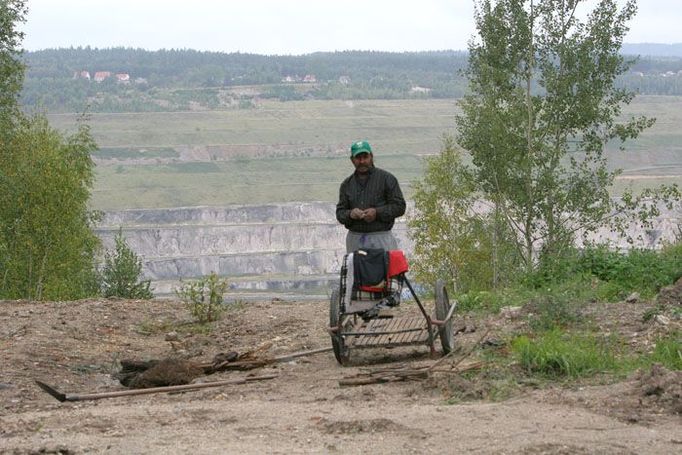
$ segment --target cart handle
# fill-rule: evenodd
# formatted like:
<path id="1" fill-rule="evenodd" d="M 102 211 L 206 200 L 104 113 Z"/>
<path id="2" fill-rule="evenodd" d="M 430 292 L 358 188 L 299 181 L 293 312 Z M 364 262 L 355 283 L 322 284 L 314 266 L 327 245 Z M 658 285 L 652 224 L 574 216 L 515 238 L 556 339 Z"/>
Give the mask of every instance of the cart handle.
<path id="1" fill-rule="evenodd" d="M 457 303 L 455 300 L 454 302 L 450 307 L 449 311 L 444 320 L 433 319 L 432 317 L 431 322 L 431 323 L 436 325 L 439 326 L 445 325 L 451 319 L 455 309 L 456 309 Z"/>

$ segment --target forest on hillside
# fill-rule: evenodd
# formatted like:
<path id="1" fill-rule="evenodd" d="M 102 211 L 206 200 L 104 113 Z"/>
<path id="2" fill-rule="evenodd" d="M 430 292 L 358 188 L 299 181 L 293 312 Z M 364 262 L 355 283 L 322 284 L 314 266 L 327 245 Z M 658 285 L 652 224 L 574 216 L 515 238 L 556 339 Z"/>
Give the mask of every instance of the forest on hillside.
<path id="1" fill-rule="evenodd" d="M 262 55 L 239 53 L 206 52 L 184 49 L 150 51 L 141 49 L 80 47 L 36 51 L 23 54 L 27 69 L 22 98 L 24 107 L 42 109 L 51 112 L 110 112 L 242 108 L 252 108 L 257 98 L 274 98 L 283 101 L 309 99 L 394 99 L 417 98 L 459 98 L 466 92 L 466 80 L 461 72 L 466 68 L 468 55 L 462 51 L 397 52 L 351 51 L 297 55 Z M 621 76 L 619 84 L 642 94 L 657 95 L 682 95 L 682 57 L 649 56 L 638 59 L 629 72 Z"/>

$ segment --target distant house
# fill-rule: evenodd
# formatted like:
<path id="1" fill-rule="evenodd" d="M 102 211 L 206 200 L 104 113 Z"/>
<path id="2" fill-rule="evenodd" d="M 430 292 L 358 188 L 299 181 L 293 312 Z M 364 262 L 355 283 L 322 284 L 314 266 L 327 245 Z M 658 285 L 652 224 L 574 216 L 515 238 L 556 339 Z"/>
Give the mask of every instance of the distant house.
<path id="1" fill-rule="evenodd" d="M 418 86 L 414 86 L 412 87 L 411 88 L 411 92 L 418 93 L 429 93 L 431 90 L 431 88 L 422 87 Z"/>
<path id="2" fill-rule="evenodd" d="M 105 80 L 111 76 L 111 72 L 107 71 L 102 71 L 100 72 L 95 72 L 94 79 L 95 82 L 101 82 Z"/>
<path id="3" fill-rule="evenodd" d="M 339 77 L 339 83 L 346 85 L 350 84 L 351 79 L 349 78 L 351 77 L 347 76 L 344 75 Z"/>
<path id="4" fill-rule="evenodd" d="M 312 83 L 316 82 L 316 76 L 311 74 L 304 75 L 303 82 L 308 83 Z"/>
<path id="5" fill-rule="evenodd" d="M 138 77 L 133 81 L 137 84 L 147 84 L 148 82 L 146 78 Z"/>
<path id="6" fill-rule="evenodd" d="M 75 73 L 74 71 L 73 79 L 85 79 L 89 81 L 91 78 L 90 73 L 87 71 L 76 71 Z"/>
<path id="7" fill-rule="evenodd" d="M 117 83 L 128 84 L 130 83 L 130 78 L 129 74 L 125 73 L 119 73 L 115 75 Z"/>

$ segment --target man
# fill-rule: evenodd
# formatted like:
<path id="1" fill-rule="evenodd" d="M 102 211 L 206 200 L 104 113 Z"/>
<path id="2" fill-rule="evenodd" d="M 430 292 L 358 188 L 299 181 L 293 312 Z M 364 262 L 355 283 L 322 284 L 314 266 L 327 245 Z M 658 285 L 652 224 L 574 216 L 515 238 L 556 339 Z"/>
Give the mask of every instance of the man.
<path id="1" fill-rule="evenodd" d="M 355 168 L 355 172 L 343 181 L 340 187 L 339 200 L 336 207 L 336 219 L 347 228 L 346 247 L 347 252 L 352 252 L 359 249 L 376 248 L 387 250 L 397 250 L 397 242 L 391 231 L 395 219 L 405 213 L 406 204 L 397 179 L 390 173 L 381 169 L 374 167 L 372 149 L 367 141 L 359 141 L 352 144 L 350 158 Z"/>

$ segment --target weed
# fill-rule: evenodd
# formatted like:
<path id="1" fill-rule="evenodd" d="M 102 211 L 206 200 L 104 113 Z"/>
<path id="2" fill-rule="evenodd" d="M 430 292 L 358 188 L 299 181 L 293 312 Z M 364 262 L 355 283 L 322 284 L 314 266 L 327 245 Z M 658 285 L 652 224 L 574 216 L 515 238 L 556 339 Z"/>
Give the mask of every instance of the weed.
<path id="1" fill-rule="evenodd" d="M 192 322 L 184 324 L 176 329 L 184 334 L 201 335 L 210 335 L 214 329 L 214 325 L 212 323 L 204 322 Z"/>
<path id="2" fill-rule="evenodd" d="M 154 320 L 146 319 L 138 324 L 136 328 L 136 332 L 145 335 L 152 335 L 172 331 L 176 329 L 176 324 L 170 321 L 166 320 Z"/>
<path id="3" fill-rule="evenodd" d="M 530 303 L 533 311 L 529 321 L 530 327 L 536 331 L 544 331 L 575 326 L 580 319 L 579 309 L 571 295 L 559 293 L 554 295 L 549 293 L 544 295 L 539 296 Z"/>
<path id="4" fill-rule="evenodd" d="M 223 297 L 228 285 L 226 279 L 220 279 L 214 271 L 209 276 L 197 280 L 184 283 L 180 288 L 176 290 L 176 295 L 184 302 L 193 318 L 199 323 L 203 323 L 215 321 L 225 309 L 223 305 Z"/>
<path id="5" fill-rule="evenodd" d="M 472 291 L 456 296 L 461 311 L 479 311 L 497 313 L 502 307 L 509 306 L 522 306 L 530 300 L 536 293 L 523 288 L 508 288 L 496 291 Z"/>
<path id="6" fill-rule="evenodd" d="M 682 370 L 682 344 L 681 337 L 679 332 L 674 332 L 665 337 L 662 337 L 657 340 L 655 349 L 648 359 L 650 363 L 661 363 L 667 368 L 673 370 Z"/>
<path id="7" fill-rule="evenodd" d="M 662 314 L 665 310 L 665 306 L 661 304 L 656 304 L 656 305 L 650 308 L 645 311 L 642 317 L 642 321 L 644 322 L 648 322 L 654 319 L 657 315 Z"/>
<path id="8" fill-rule="evenodd" d="M 610 285 L 603 288 L 601 297 L 608 300 L 621 298 L 628 293 L 636 290 L 641 293 L 644 298 L 652 297 L 662 287 L 675 281 L 682 273 L 682 244 L 667 245 L 662 251 L 635 249 L 625 253 L 611 250 L 604 246 L 586 248 L 578 262 L 578 272 L 587 273 Z"/>
<path id="9" fill-rule="evenodd" d="M 616 359 L 609 344 L 590 335 L 571 335 L 555 329 L 542 334 L 535 339 L 531 339 L 527 336 L 520 336 L 513 341 L 512 348 L 521 366 L 529 373 L 535 373 L 553 378 L 562 377 L 575 378 L 591 376 L 600 372 L 611 371 L 615 370 L 617 366 Z"/>

